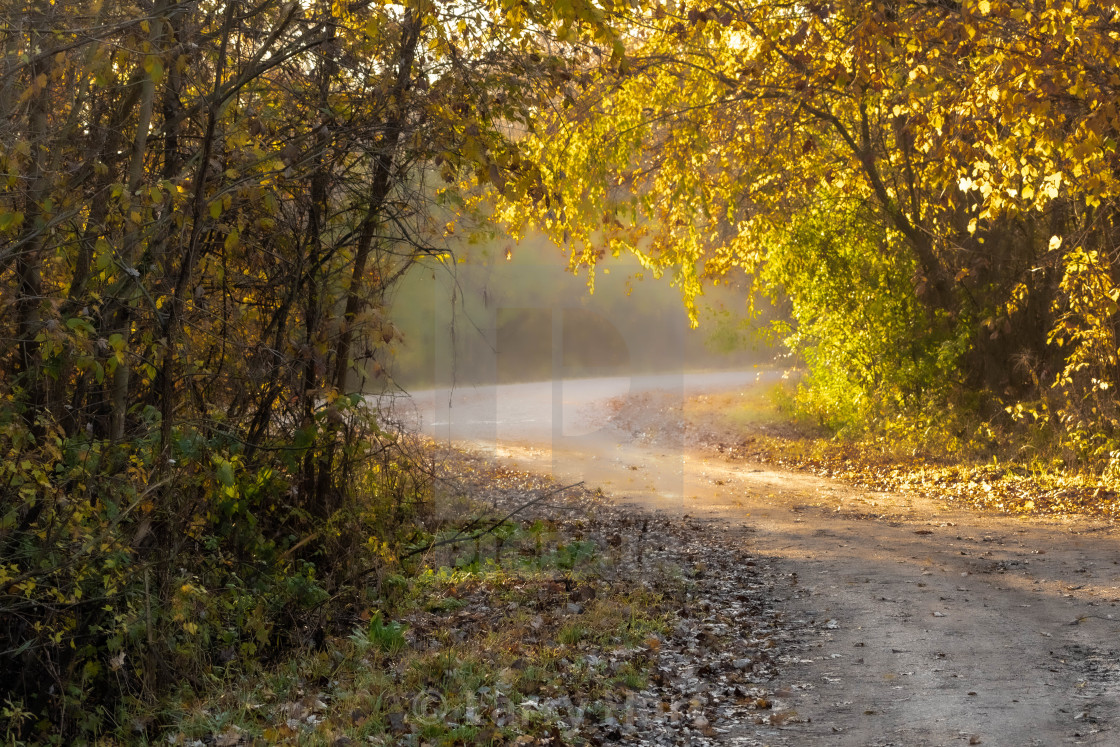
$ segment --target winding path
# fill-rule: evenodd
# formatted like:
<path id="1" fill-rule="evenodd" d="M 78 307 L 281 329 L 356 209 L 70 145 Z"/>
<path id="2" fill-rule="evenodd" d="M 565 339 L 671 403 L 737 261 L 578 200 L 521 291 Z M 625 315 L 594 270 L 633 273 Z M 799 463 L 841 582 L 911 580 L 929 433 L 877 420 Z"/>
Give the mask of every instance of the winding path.
<path id="1" fill-rule="evenodd" d="M 931 498 L 908 494 L 867 493 L 842 482 L 727 461 L 713 452 L 683 443 L 673 406 L 697 396 L 720 395 L 732 404 L 736 393 L 776 375 L 750 372 L 624 379 L 595 379 L 417 393 L 411 416 L 429 435 L 486 451 L 520 468 L 549 473 L 563 481 L 588 480 L 618 500 L 658 510 L 693 514 L 743 528 L 752 553 L 773 557 L 781 575 L 779 604 L 805 629 L 803 652 L 787 662 L 783 678 L 795 683 L 790 696 L 799 717 L 780 728 L 764 727 L 728 739 L 729 744 L 842 745 L 1120 745 L 1120 549 L 1113 525 L 1085 520 L 1030 519 L 956 510 Z M 627 408 L 644 408 L 657 433 L 623 431 L 611 426 L 609 415 L 621 400 Z"/>

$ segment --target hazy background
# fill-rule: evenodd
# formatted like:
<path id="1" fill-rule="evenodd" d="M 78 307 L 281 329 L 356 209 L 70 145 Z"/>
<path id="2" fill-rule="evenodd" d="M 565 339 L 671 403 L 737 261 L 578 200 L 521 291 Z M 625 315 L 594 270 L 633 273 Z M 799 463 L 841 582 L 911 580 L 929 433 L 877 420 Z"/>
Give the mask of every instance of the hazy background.
<path id="1" fill-rule="evenodd" d="M 597 270 L 594 295 L 589 292 L 586 276 L 568 273 L 565 253 L 540 236 L 515 244 L 511 240 L 455 247 L 455 261 L 431 261 L 413 268 L 396 288 L 388 311 L 403 340 L 395 345 L 387 368 L 393 382 L 407 390 L 438 386 L 503 383 L 597 376 L 739 368 L 772 362 L 775 353 L 758 330 L 768 324 L 765 318 L 750 323 L 746 314 L 746 278 L 710 289 L 700 301 L 700 328 L 691 330 L 678 290 L 667 280 L 643 276 L 635 260 L 608 260 Z"/>

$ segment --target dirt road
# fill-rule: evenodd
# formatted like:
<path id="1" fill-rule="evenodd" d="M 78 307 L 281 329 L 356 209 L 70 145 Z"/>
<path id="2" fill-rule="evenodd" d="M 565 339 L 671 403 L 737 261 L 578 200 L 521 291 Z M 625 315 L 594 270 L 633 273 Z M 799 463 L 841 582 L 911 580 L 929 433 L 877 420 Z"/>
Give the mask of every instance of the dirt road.
<path id="1" fill-rule="evenodd" d="M 557 479 L 594 481 L 617 500 L 742 527 L 751 553 L 770 557 L 781 578 L 776 603 L 805 630 L 803 651 L 787 659 L 783 673 L 797 717 L 785 725 L 725 736 L 727 744 L 850 745 L 1120 745 L 1120 557 L 1116 527 L 1095 521 L 1030 519 L 955 510 L 930 497 L 864 492 L 843 483 L 726 460 L 696 443 L 711 439 L 684 438 L 671 404 L 704 389 L 686 386 L 663 395 L 630 392 L 611 406 L 589 394 L 579 405 L 580 437 L 519 432 L 516 438 L 472 441 L 519 467 L 552 473 Z M 628 416 L 622 422 L 609 416 L 621 406 Z M 735 392 L 719 395 L 734 403 Z"/>

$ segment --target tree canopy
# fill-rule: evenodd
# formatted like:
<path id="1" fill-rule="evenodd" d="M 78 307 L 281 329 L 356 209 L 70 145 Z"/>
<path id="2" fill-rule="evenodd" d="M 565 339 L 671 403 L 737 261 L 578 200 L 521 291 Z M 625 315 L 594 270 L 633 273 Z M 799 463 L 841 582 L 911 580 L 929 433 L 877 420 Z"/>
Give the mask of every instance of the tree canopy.
<path id="1" fill-rule="evenodd" d="M 924 338 L 923 353 L 964 386 L 1012 403 L 1044 395 L 1056 403 L 1051 418 L 1116 425 L 1111 397 L 1100 395 L 1116 385 L 1117 242 L 1114 236 L 1118 188 L 1120 22 L 1111 7 L 1069 0 L 839 2 L 792 4 L 764 2 L 652 2 L 633 9 L 624 25 L 625 58 L 586 69 L 570 84 L 561 109 L 537 128 L 530 147 L 542 165 L 551 199 L 508 201 L 504 215 L 516 224 L 530 216 L 573 244 L 572 266 L 594 267 L 605 256 L 633 251 L 653 272 L 671 272 L 687 303 L 734 266 L 753 272 L 770 264 L 771 292 L 790 299 L 802 324 L 832 314 L 858 326 L 862 315 L 876 316 L 878 279 L 846 280 L 857 310 L 824 305 L 802 294 L 811 272 L 824 272 L 834 244 L 847 243 L 871 262 L 877 252 L 911 274 L 891 279 L 891 293 L 905 287 L 924 313 L 885 344 Z M 831 214 L 860 216 L 845 232 L 810 230 Z M 865 392 L 877 378 L 860 375 Z"/>

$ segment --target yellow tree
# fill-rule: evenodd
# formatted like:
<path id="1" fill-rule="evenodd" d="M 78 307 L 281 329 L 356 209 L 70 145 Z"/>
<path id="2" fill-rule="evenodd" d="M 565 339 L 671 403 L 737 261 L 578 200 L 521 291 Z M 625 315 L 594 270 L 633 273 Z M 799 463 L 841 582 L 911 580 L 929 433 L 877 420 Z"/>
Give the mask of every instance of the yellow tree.
<path id="1" fill-rule="evenodd" d="M 884 237 L 883 248 L 915 266 L 910 288 L 927 310 L 929 332 L 957 349 L 966 385 L 1019 397 L 1050 383 L 1087 345 L 1093 346 L 1091 379 L 1116 383 L 1115 314 L 1117 244 L 1112 234 L 1116 202 L 1120 26 L 1109 8 L 1076 0 L 872 2 L 842 1 L 790 4 L 763 2 L 646 3 L 630 17 L 623 48 L 577 77 L 531 145 L 540 156 L 548 200 L 510 200 L 503 210 L 513 224 L 531 217 L 573 244 L 573 265 L 594 266 L 606 253 L 633 252 L 654 272 L 671 272 L 689 304 L 706 278 L 715 279 L 735 265 L 752 271 L 766 263 L 789 223 L 817 205 L 843 202 L 838 211 L 863 213 Z"/>

